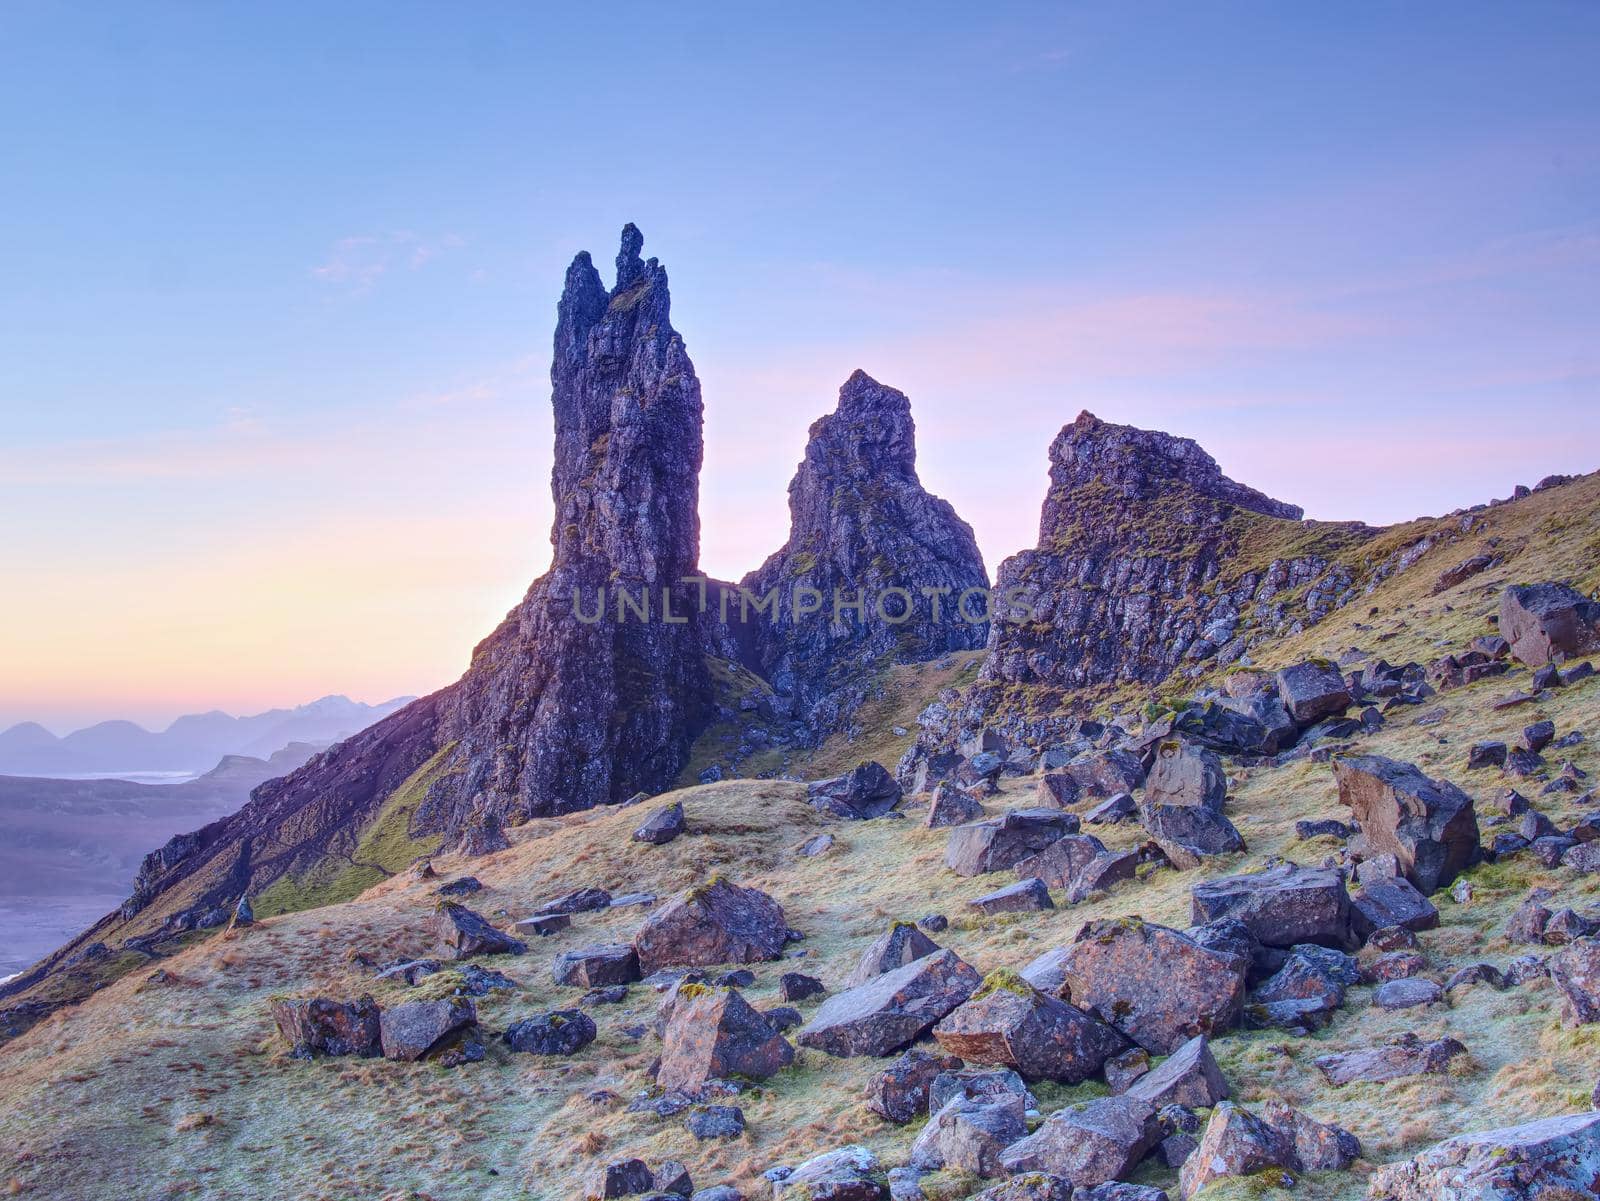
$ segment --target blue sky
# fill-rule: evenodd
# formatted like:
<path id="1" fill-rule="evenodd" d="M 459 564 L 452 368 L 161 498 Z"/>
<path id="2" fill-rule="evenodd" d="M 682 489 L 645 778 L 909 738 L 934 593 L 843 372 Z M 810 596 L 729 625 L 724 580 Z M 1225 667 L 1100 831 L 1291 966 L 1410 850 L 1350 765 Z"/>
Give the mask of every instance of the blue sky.
<path id="1" fill-rule="evenodd" d="M 0 601 L 0 723 L 36 716 L 59 728 L 110 715 L 160 722 L 188 708 L 261 708 L 338 690 L 371 699 L 443 685 L 548 559 L 548 349 L 559 279 L 578 248 L 609 262 L 621 224 L 635 220 L 672 275 L 676 317 L 704 383 L 703 561 L 715 574 L 739 575 L 784 539 L 786 485 L 811 422 L 857 366 L 912 395 L 924 480 L 974 524 L 990 566 L 1034 539 L 1049 437 L 1080 410 L 1197 437 L 1233 475 L 1326 517 L 1390 521 L 1482 501 L 1548 473 L 1599 467 L 1600 7 L 1588 3 L 752 6 L 20 5 L 0 9 L 0 263 L 0 502 L 9 586 Z"/>

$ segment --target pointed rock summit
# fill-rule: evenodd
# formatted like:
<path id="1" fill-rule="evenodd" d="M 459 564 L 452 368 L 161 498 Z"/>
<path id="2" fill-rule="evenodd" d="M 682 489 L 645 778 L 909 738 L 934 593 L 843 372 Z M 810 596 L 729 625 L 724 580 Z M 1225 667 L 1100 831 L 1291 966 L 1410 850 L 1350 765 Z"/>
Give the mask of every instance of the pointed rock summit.
<path id="1" fill-rule="evenodd" d="M 956 609 L 964 593 L 988 589 L 987 573 L 972 532 L 949 503 L 927 492 L 916 475 L 915 428 L 907 396 L 858 370 L 841 386 L 837 409 L 812 424 L 804 458 L 789 486 L 790 534 L 787 543 L 741 583 L 754 596 L 777 593 L 776 619 L 762 621 L 752 666 L 780 692 L 796 697 L 799 713 L 820 737 L 845 724 L 865 693 L 863 678 L 888 662 L 914 662 L 985 645 L 987 596 L 969 596 L 964 619 Z"/>

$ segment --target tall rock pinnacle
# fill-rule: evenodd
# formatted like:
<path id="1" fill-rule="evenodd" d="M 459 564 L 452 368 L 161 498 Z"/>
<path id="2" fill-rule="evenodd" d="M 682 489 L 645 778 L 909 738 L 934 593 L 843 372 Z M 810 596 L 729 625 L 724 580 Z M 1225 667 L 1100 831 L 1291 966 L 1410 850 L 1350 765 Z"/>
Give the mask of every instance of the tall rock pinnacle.
<path id="1" fill-rule="evenodd" d="M 885 662 L 912 662 L 984 645 L 987 622 L 963 620 L 955 606 L 968 589 L 987 590 L 988 578 L 971 530 L 949 503 L 924 490 L 915 467 L 915 429 L 907 396 L 858 370 L 841 386 L 837 409 L 813 423 L 804 457 L 789 487 L 791 530 L 787 543 L 741 584 L 757 597 L 778 590 L 778 619 L 762 624 L 756 668 L 780 691 L 797 697 L 801 713 L 820 735 L 840 726 L 865 694 L 865 677 Z M 799 614 L 793 602 L 797 586 L 815 590 L 821 607 L 814 614 Z M 834 610 L 836 595 L 847 604 L 859 594 L 862 608 Z M 987 598 L 970 602 L 967 612 L 981 616 Z"/>

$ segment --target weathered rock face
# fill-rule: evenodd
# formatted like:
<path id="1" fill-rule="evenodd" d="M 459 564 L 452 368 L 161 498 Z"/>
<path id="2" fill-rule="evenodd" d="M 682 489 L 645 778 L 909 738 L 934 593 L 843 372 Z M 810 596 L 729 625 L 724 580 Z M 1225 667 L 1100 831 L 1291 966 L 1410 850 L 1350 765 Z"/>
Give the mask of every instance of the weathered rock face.
<path id="1" fill-rule="evenodd" d="M 948 503 L 926 492 L 916 475 L 914 426 L 907 397 L 858 371 L 841 387 L 837 410 L 813 423 L 804 459 L 789 487 L 791 530 L 786 544 L 740 584 L 759 599 L 775 591 L 778 616 L 760 618 L 754 667 L 780 692 L 797 698 L 797 712 L 819 736 L 845 725 L 864 696 L 868 675 L 886 663 L 926 660 L 951 651 L 983 647 L 988 630 L 983 596 L 969 598 L 966 612 L 985 619 L 965 621 L 955 607 L 964 591 L 988 588 L 988 576 L 971 530 Z M 941 591 L 937 612 L 923 589 Z M 861 609 L 844 608 L 861 594 Z M 837 614 L 834 605 L 836 590 L 842 599 Z"/>
<path id="2" fill-rule="evenodd" d="M 928 1111 L 930 1085 L 941 1072 L 959 1069 L 963 1066 L 961 1060 L 951 1056 L 941 1056 L 913 1048 L 903 1054 L 869 1082 L 865 1102 L 868 1109 L 892 1122 L 903 1124 Z"/>
<path id="3" fill-rule="evenodd" d="M 1313 1062 L 1330 1084 L 1337 1086 L 1359 1081 L 1381 1082 L 1417 1075 L 1448 1072 L 1451 1059 L 1466 1052 L 1466 1046 L 1451 1037 L 1425 1043 L 1412 1034 L 1406 1034 L 1391 1044 L 1319 1057 Z"/>
<path id="4" fill-rule="evenodd" d="M 1600 652 L 1600 605 L 1569 586 L 1557 583 L 1509 586 L 1502 595 L 1499 611 L 1499 633 L 1510 643 L 1511 652 L 1523 663 L 1535 667 L 1569 656 Z"/>
<path id="5" fill-rule="evenodd" d="M 438 906 L 429 923 L 430 932 L 439 944 L 439 954 L 454 959 L 464 959 L 481 954 L 523 954 L 526 950 L 526 944 L 503 933 L 474 911 L 455 902 L 443 901 Z"/>
<path id="6" fill-rule="evenodd" d="M 1479 832 L 1473 800 L 1450 782 L 1429 780 L 1416 766 L 1369 754 L 1334 761 L 1341 802 L 1350 807 L 1374 853 L 1395 855 L 1406 878 L 1425 896 L 1451 883 L 1459 872 L 1476 861 L 1479 854 Z"/>
<path id="7" fill-rule="evenodd" d="M 780 958 L 788 930 L 781 905 L 760 890 L 741 888 L 719 878 L 688 891 L 655 910 L 635 935 L 634 946 L 641 972 L 646 975 L 667 967 L 706 966 L 729 963 L 749 963 Z"/>
<path id="8" fill-rule="evenodd" d="M 766 1018 L 747 1003 L 735 989 L 710 989 L 701 984 L 681 987 L 664 1032 L 658 1084 L 665 1089 L 694 1093 L 711 1080 L 736 1076 L 765 1080 L 793 1061 L 794 1050 L 787 1041 L 776 1033 Z"/>
<path id="9" fill-rule="evenodd" d="M 1301 943 L 1315 943 L 1331 947 L 1346 947 L 1351 941 L 1350 899 L 1342 876 L 1338 872 L 1284 863 L 1263 871 L 1205 881 L 1192 887 L 1192 921 L 1199 925 L 1227 918 L 1242 922 L 1260 944 L 1284 949 Z"/>
<path id="10" fill-rule="evenodd" d="M 1438 1144 L 1411 1160 L 1382 1167 L 1373 1175 L 1368 1193 L 1375 1201 L 1438 1201 L 1442 1198 L 1470 1198 L 1474 1201 L 1520 1201 L 1541 1197 L 1560 1199 L 1594 1196 L 1600 1176 L 1600 1113 L 1592 1112 L 1545 1119 L 1518 1126 L 1458 1136 Z"/>
<path id="11" fill-rule="evenodd" d="M 299 1058 L 312 1058 L 319 1055 L 374 1057 L 380 1054 L 380 1008 L 369 995 L 353 1002 L 339 1002 L 323 998 L 277 999 L 272 1002 L 272 1015 L 280 1033 L 291 1046 L 291 1054 Z"/>
<path id="12" fill-rule="evenodd" d="M 1139 808 L 1141 822 L 1173 865 L 1181 870 L 1192 870 L 1208 857 L 1247 850 L 1245 841 L 1226 816 L 1216 810 L 1200 805 L 1172 805 L 1145 802 Z"/>
<path id="13" fill-rule="evenodd" d="M 1203 947 L 1180 932 L 1134 918 L 1087 923 L 1079 932 L 1061 965 L 1066 999 L 1106 1021 L 1153 1054 L 1170 1054 L 1197 1034 L 1216 1035 L 1226 1032 L 1238 1023 L 1245 989 L 1241 966 L 1235 957 Z"/>
<path id="14" fill-rule="evenodd" d="M 913 961 L 938 952 L 940 947 L 912 923 L 896 921 L 867 948 L 846 983 L 845 988 L 854 988 L 869 982 L 878 976 L 898 969 Z"/>
<path id="15" fill-rule="evenodd" d="M 598 1032 L 594 1021 L 580 1010 L 566 1009 L 515 1022 L 503 1033 L 503 1041 L 514 1052 L 553 1056 L 573 1055 L 593 1041 Z"/>
<path id="16" fill-rule="evenodd" d="M 383 1056 L 395 1060 L 415 1061 L 439 1052 L 450 1042 L 475 1028 L 476 1012 L 474 1004 L 465 998 L 407 1002 L 384 1009 L 380 1021 Z"/>
<path id="17" fill-rule="evenodd" d="M 1145 798 L 1147 802 L 1176 805 L 1202 805 L 1219 812 L 1223 809 L 1227 790 L 1227 778 L 1220 759 L 1214 752 L 1177 738 L 1162 741 L 1157 750 L 1155 761 L 1145 782 Z"/>
<path id="18" fill-rule="evenodd" d="M 1127 1047 L 1127 1041 L 1110 1027 L 1072 1005 L 1043 994 L 1020 977 L 998 972 L 986 981 L 985 988 L 934 1027 L 934 1035 L 943 1049 L 969 1062 L 1010 1067 L 1028 1081 L 1053 1080 L 1075 1085 L 1099 1072 L 1106 1059 Z"/>
<path id="19" fill-rule="evenodd" d="M 1292 1139 L 1253 1114 L 1228 1102 L 1222 1102 L 1213 1112 L 1197 1149 L 1185 1162 L 1180 1174 L 1180 1197 L 1191 1198 L 1211 1181 L 1226 1176 L 1248 1176 L 1270 1169 L 1299 1169 Z"/>
<path id="20" fill-rule="evenodd" d="M 1024 859 L 1041 851 L 1060 838 L 1078 831 L 1080 822 L 1077 816 L 1050 809 L 1011 810 L 1000 816 L 952 829 L 947 846 L 945 861 L 950 870 L 961 876 L 971 876 L 1013 868 Z"/>
<path id="21" fill-rule="evenodd" d="M 557 984 L 589 988 L 616 985 L 625 985 L 641 979 L 639 958 L 632 944 L 622 943 L 596 945 L 569 950 L 558 955 L 552 965 L 552 974 Z"/>
<path id="22" fill-rule="evenodd" d="M 1153 1108 L 1136 1098 L 1112 1097 L 1068 1106 L 1051 1114 L 1034 1133 L 1010 1146 L 1000 1158 L 1005 1169 L 1014 1173 L 1042 1171 L 1065 1178 L 1077 1188 L 1087 1188 L 1126 1176 L 1158 1140 L 1160 1133 Z"/>
<path id="23" fill-rule="evenodd" d="M 798 1036 L 800 1044 L 840 1057 L 889 1054 L 909 1045 L 977 991 L 983 978 L 952 951 L 941 950 L 828 999 Z"/>
<path id="24" fill-rule="evenodd" d="M 813 782 L 808 787 L 808 798 L 814 806 L 835 816 L 849 820 L 863 820 L 880 817 L 894 809 L 901 800 L 902 790 L 893 777 L 878 762 L 866 761 L 841 776 Z"/>
<path id="25" fill-rule="evenodd" d="M 1160 1065 L 1134 1082 L 1126 1091 L 1126 1095 L 1144 1101 L 1157 1109 L 1173 1104 L 1183 1105 L 1198 1109 L 1209 1108 L 1232 1094 L 1211 1052 L 1206 1036 L 1198 1035 L 1182 1045 Z"/>
<path id="26" fill-rule="evenodd" d="M 1600 940 L 1581 936 L 1549 960 L 1548 966 L 1550 977 L 1563 996 L 1562 1018 L 1569 1026 L 1600 1022 Z"/>
<path id="27" fill-rule="evenodd" d="M 986 1178 L 1006 1174 L 999 1160 L 1004 1150 L 1027 1134 L 1023 1102 L 1015 1096 L 974 1099 L 959 1097 L 953 1099 L 932 1116 L 910 1151 L 910 1165 L 919 1170 L 934 1171 L 946 1168 Z"/>

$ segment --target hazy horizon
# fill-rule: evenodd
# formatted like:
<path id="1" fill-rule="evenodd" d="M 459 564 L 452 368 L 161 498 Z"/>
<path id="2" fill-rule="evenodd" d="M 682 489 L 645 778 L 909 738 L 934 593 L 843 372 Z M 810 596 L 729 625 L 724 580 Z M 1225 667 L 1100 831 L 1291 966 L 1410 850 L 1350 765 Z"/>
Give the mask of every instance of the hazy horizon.
<path id="1" fill-rule="evenodd" d="M 561 277 L 574 252 L 589 249 L 607 279 L 621 224 L 635 221 L 671 276 L 675 319 L 703 382 L 702 568 L 735 579 L 785 541 L 787 486 L 810 426 L 856 367 L 911 396 L 922 480 L 973 525 L 989 567 L 1034 541 L 1051 437 L 1079 411 L 1196 438 L 1231 476 L 1324 518 L 1386 523 L 1481 503 L 1544 476 L 1599 468 L 1600 74 L 1591 69 L 1600 8 L 1564 3 L 1303 9 L 1239 3 L 1210 9 L 1029 5 L 815 13 L 805 22 L 734 7 L 670 13 L 626 5 L 600 12 L 287 7 L 225 16 L 159 3 L 126 13 L 0 12 L 0 138 L 12 167 L 0 209 L 6 263 L 0 501 L 12 515 L 0 538 L 12 586 L 0 592 L 0 728 L 33 719 L 56 731 L 121 717 L 147 725 L 212 708 L 249 713 L 332 693 L 380 699 L 448 684 L 549 559 L 549 347 Z"/>

